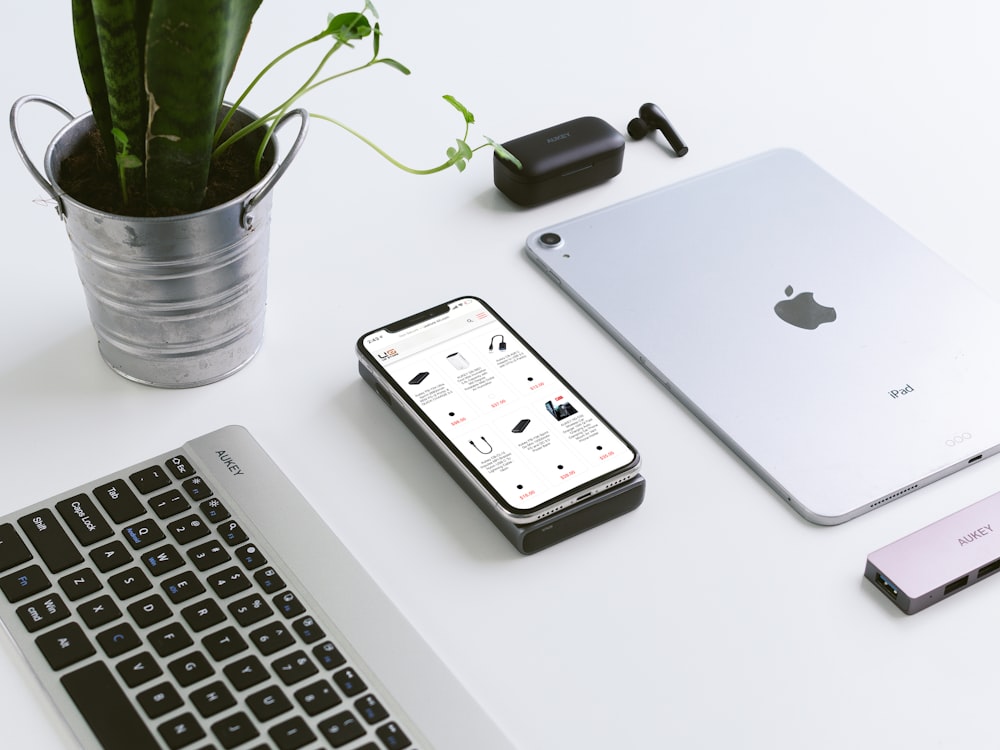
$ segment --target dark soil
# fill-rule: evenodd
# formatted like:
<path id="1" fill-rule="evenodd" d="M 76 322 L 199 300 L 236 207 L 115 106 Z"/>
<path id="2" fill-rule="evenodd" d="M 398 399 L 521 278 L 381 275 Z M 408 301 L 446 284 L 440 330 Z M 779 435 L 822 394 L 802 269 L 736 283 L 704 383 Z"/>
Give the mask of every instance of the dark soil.
<path id="1" fill-rule="evenodd" d="M 105 212 L 121 215 L 148 216 L 180 215 L 182 211 L 163 211 L 153 214 L 141 198 L 132 198 L 128 207 L 124 206 L 113 156 L 109 154 L 96 128 L 82 139 L 60 165 L 59 182 L 63 190 L 80 203 Z M 206 194 L 201 207 L 205 209 L 227 202 L 249 190 L 258 180 L 254 173 L 253 162 L 263 133 L 262 129 L 242 139 L 229 149 L 218 159 L 212 162 Z M 262 175 L 271 166 L 266 157 L 261 169 Z"/>

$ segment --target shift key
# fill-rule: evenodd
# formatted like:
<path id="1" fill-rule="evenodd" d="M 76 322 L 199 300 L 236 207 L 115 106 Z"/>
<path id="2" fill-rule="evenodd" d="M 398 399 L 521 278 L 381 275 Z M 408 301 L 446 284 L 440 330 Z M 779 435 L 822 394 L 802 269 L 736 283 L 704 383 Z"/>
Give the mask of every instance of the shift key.
<path id="1" fill-rule="evenodd" d="M 52 573 L 59 572 L 82 562 L 83 558 L 75 543 L 69 537 L 50 509 L 42 509 L 17 519 L 18 523 L 28 540 Z"/>

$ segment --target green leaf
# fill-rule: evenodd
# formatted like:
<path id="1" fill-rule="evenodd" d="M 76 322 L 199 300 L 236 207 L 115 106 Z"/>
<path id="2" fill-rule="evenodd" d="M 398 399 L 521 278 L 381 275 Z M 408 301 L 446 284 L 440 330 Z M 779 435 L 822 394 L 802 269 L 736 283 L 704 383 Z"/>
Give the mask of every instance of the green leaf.
<path id="1" fill-rule="evenodd" d="M 362 39 L 372 33 L 372 27 L 367 17 L 361 13 L 352 12 L 338 14 L 330 18 L 328 23 L 327 32 L 346 45 L 351 41 Z"/>
<path id="2" fill-rule="evenodd" d="M 203 201 L 210 167 L 213 136 L 222 100 L 260 0 L 152 0 L 146 48 L 146 79 L 150 100 L 150 121 L 147 128 L 146 153 L 147 192 L 151 214 L 184 213 L 199 209 Z"/>
<path id="3" fill-rule="evenodd" d="M 117 127 L 114 127 L 110 130 L 114 140 L 120 149 L 124 150 L 128 148 L 129 144 L 129 140 L 124 131 Z"/>
<path id="4" fill-rule="evenodd" d="M 385 64 L 397 70 L 405 75 L 411 75 L 411 70 L 401 63 L 391 58 L 380 58 L 372 62 Z"/>
<path id="5" fill-rule="evenodd" d="M 461 139 L 457 139 L 458 148 L 448 148 L 446 152 L 449 161 L 453 162 L 460 172 L 464 171 L 467 165 L 467 160 L 472 158 L 474 152 L 465 141 Z"/>
<path id="6" fill-rule="evenodd" d="M 72 0 L 72 18 L 77 58 L 86 93 L 90 102 L 95 121 L 110 152 L 114 146 L 110 141 L 111 117 L 94 13 L 91 0 Z"/>
<path id="7" fill-rule="evenodd" d="M 457 153 L 463 158 L 467 159 L 471 159 L 473 156 L 473 151 L 465 141 L 461 139 L 457 139 L 458 149 Z"/>
<path id="8" fill-rule="evenodd" d="M 143 162 L 135 155 L 122 153 L 117 156 L 116 159 L 118 166 L 123 169 L 131 169 L 141 167 Z"/>
<path id="9" fill-rule="evenodd" d="M 522 162 L 501 144 L 488 137 L 483 136 L 485 141 L 491 146 L 499 158 L 512 162 L 519 170 L 523 168 Z"/>
<path id="10" fill-rule="evenodd" d="M 474 115 L 452 95 L 444 95 L 443 98 L 462 114 L 467 124 L 473 124 L 475 121 Z"/>
<path id="11" fill-rule="evenodd" d="M 377 10 L 371 0 L 366 0 L 365 5 L 364 13 L 370 12 L 375 19 L 379 19 L 379 15 Z"/>
<path id="12" fill-rule="evenodd" d="M 93 17 L 103 72 L 108 111 L 110 116 L 110 125 L 123 131 L 131 144 L 142 143 L 145 131 L 145 120 L 148 108 L 144 86 L 144 67 L 143 52 L 145 41 L 144 35 L 149 3 L 142 0 L 92 0 Z"/>

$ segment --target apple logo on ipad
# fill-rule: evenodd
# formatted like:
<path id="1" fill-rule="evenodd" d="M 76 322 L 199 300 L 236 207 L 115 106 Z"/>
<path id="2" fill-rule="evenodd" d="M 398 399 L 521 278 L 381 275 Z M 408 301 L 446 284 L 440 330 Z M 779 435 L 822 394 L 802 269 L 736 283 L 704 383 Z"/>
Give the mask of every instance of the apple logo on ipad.
<path id="1" fill-rule="evenodd" d="M 813 330 L 825 323 L 830 323 L 836 320 L 836 310 L 832 307 L 824 306 L 815 301 L 813 292 L 801 292 L 793 298 L 794 289 L 789 285 L 785 290 L 786 299 L 775 304 L 774 310 L 778 317 L 785 322 L 797 327 L 809 330 Z"/>

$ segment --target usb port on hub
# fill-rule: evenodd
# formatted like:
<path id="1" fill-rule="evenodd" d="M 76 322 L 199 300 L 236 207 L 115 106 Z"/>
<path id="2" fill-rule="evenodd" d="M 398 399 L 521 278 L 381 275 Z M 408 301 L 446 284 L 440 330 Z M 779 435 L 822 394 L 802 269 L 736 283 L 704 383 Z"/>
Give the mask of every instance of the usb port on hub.
<path id="1" fill-rule="evenodd" d="M 898 589 L 890 580 L 880 573 L 876 573 L 876 580 L 881 590 L 888 595 L 891 599 L 895 600 L 898 595 Z"/>

